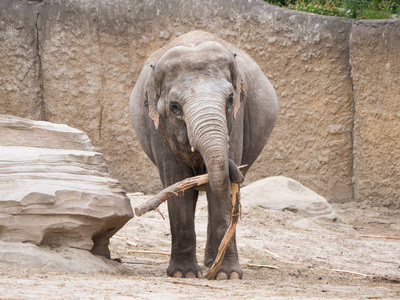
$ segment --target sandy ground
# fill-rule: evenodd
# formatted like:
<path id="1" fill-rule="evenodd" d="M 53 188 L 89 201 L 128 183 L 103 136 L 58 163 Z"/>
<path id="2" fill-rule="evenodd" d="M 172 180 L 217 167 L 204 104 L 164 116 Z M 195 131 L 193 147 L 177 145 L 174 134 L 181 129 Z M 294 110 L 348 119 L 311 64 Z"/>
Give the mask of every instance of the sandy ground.
<path id="1" fill-rule="evenodd" d="M 134 217 L 111 241 L 112 257 L 121 262 L 126 269 L 126 273 L 121 275 L 101 274 L 46 273 L 39 270 L 29 270 L 7 265 L 0 266 L 0 299 L 194 299 L 215 299 L 219 298 L 242 299 L 262 299 L 266 298 L 281 299 L 319 298 L 340 299 L 400 299 L 400 240 L 371 237 L 365 237 L 361 235 L 400 236 L 400 210 L 373 207 L 367 203 L 350 203 L 332 205 L 342 220 L 334 223 L 315 219 L 305 218 L 289 211 L 272 211 L 257 207 L 251 207 L 243 203 L 242 216 L 237 227 L 237 237 L 241 263 L 244 270 L 244 279 L 228 281 L 209 281 L 205 279 L 176 279 L 165 277 L 169 258 L 170 233 L 165 203 L 159 209 L 166 219 L 165 221 L 158 212 L 151 212 L 141 217 Z M 203 259 L 205 242 L 207 213 L 205 200 L 200 200 L 197 211 L 196 224 L 199 264 Z M 136 197 L 132 200 L 134 206 L 144 200 L 144 197 Z M 139 251 L 154 251 L 160 254 L 136 253 Z M 208 271 L 204 267 L 203 276 Z"/>

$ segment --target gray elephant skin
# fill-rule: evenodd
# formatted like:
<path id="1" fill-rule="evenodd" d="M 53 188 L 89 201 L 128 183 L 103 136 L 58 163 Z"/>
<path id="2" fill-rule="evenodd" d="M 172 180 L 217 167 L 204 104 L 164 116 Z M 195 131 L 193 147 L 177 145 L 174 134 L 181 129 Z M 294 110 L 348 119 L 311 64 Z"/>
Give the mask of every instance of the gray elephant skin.
<path id="1" fill-rule="evenodd" d="M 278 109 L 277 98 L 274 89 L 257 64 L 244 52 L 232 45 L 208 33 L 199 30 L 182 35 L 151 55 L 143 67 L 130 98 L 130 113 L 134 129 L 141 145 L 146 154 L 157 167 L 164 187 L 193 176 L 208 173 L 210 182 L 203 187 L 206 192 L 208 204 L 208 226 L 204 265 L 211 266 L 217 254 L 219 245 L 229 225 L 231 208 L 230 191 L 230 181 L 241 182 L 242 178 L 237 166 L 248 165 L 242 172 L 246 173 L 262 150 L 277 120 Z M 171 233 L 171 257 L 167 271 L 168 276 L 179 277 L 201 277 L 201 271 L 196 258 L 196 239 L 194 218 L 199 189 L 191 189 L 168 199 L 168 209 Z M 242 278 L 243 272 L 239 263 L 235 235 L 228 245 L 224 259 L 216 275 L 216 279 L 231 279 Z"/>

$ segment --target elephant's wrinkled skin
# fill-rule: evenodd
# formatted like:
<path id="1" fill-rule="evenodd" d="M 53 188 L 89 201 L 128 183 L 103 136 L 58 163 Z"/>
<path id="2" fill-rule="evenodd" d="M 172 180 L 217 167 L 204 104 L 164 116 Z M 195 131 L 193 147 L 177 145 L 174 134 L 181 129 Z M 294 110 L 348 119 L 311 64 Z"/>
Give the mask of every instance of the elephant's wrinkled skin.
<path id="1" fill-rule="evenodd" d="M 272 86 L 256 63 L 244 52 L 208 33 L 196 31 L 181 36 L 153 54 L 146 62 L 131 95 L 130 104 L 130 112 L 135 131 L 144 151 L 158 168 L 162 182 L 165 187 L 183 179 L 208 172 L 210 181 L 206 186 L 208 205 L 208 229 L 205 256 L 205 265 L 210 266 L 214 260 L 221 240 L 229 224 L 231 206 L 230 201 L 230 181 L 241 181 L 236 165 L 249 165 L 245 168 L 244 173 L 248 170 L 262 150 L 276 122 L 278 109 L 276 94 Z M 167 200 L 172 238 L 171 258 L 167 272 L 168 276 L 181 277 L 200 277 L 201 273 L 196 258 L 196 242 L 194 216 L 198 193 L 196 189 L 190 189 Z M 243 272 L 239 264 L 235 236 L 227 247 L 225 257 L 217 274 L 217 279 L 242 277 Z"/>

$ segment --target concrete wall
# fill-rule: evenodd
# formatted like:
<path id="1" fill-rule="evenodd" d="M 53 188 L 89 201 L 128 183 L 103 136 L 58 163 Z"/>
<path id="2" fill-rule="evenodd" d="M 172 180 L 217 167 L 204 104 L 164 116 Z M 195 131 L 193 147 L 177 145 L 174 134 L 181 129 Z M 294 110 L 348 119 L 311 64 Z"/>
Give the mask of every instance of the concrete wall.
<path id="1" fill-rule="evenodd" d="M 39 73 L 40 66 L 40 62 L 38 54 L 37 23 L 38 13 L 38 6 L 34 4 L 17 1 L 0 1 L 0 112 L 10 114 L 36 119 L 40 119 L 42 106 L 41 89 L 41 85 Z"/>
<path id="2" fill-rule="evenodd" d="M 353 28 L 350 41 L 352 74 L 354 85 L 355 112 L 354 119 L 355 123 L 354 132 L 354 195 L 356 200 L 365 200 L 378 201 L 382 204 L 400 207 L 400 19 L 395 20 L 373 21 L 365 21 L 357 22 Z"/>
<path id="3" fill-rule="evenodd" d="M 394 80 L 399 80 L 396 56 L 400 49 L 394 41 L 392 62 L 389 68 L 383 65 L 378 79 L 374 67 L 362 65 L 371 54 L 366 46 L 369 38 L 363 31 L 382 30 L 386 32 L 375 41 L 377 47 L 392 35 L 398 35 L 398 26 L 387 26 L 378 22 L 365 23 L 286 10 L 258 1 L 237 0 L 205 1 L 192 0 L 116 1 L 80 0 L 31 2 L 0 0 L 0 68 L 7 72 L 0 72 L 0 112 L 26 117 L 64 123 L 85 131 L 99 151 L 103 152 L 111 173 L 129 191 L 155 192 L 161 188 L 157 171 L 141 150 L 131 126 L 128 111 L 129 96 L 145 60 L 151 53 L 177 36 L 195 29 L 208 31 L 244 49 L 257 61 L 276 89 L 280 104 L 279 120 L 266 148 L 248 175 L 248 182 L 270 175 L 283 175 L 291 177 L 320 193 L 331 201 L 345 201 L 370 199 L 378 203 L 386 203 L 387 194 L 377 193 L 362 187 L 381 183 L 379 177 L 373 177 L 363 166 L 371 159 L 360 151 L 365 142 L 357 115 L 363 106 L 373 117 L 370 107 L 364 107 L 364 87 L 352 86 L 359 82 L 371 88 L 375 85 L 389 90 L 385 102 L 398 103 L 400 93 Z M 394 192 L 400 177 L 399 156 L 393 149 L 386 148 L 391 151 L 390 156 L 380 153 L 374 156 L 377 165 L 382 161 L 392 161 L 393 172 L 384 176 Z M 392 192 L 393 199 L 390 203 L 400 207 L 400 196 Z M 399 106 L 391 114 L 393 123 L 399 115 Z M 392 82 L 381 87 L 385 80 L 386 76 L 393 76 Z M 353 126 L 355 122 L 356 126 L 353 152 Z M 385 59 L 387 53 L 380 51 L 380 59 Z M 392 134 L 400 131 L 394 126 Z"/>

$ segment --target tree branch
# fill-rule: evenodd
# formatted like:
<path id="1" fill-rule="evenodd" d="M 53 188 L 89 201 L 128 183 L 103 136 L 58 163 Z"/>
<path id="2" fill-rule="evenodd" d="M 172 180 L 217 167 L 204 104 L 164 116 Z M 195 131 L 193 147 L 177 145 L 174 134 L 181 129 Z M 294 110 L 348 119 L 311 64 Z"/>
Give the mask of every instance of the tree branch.
<path id="1" fill-rule="evenodd" d="M 185 179 L 174 184 L 166 188 L 152 198 L 145 202 L 137 206 L 134 210 L 136 216 L 140 216 L 152 210 L 154 210 L 171 196 L 178 195 L 178 193 L 190 188 L 196 187 L 205 184 L 209 182 L 209 178 L 208 174 L 201 175 Z M 240 165 L 239 170 L 245 167 Z"/>
<path id="2" fill-rule="evenodd" d="M 215 279 L 215 275 L 219 268 L 222 262 L 225 255 L 226 249 L 231 239 L 234 234 L 237 222 L 238 222 L 239 216 L 240 199 L 239 198 L 239 184 L 231 183 L 231 197 L 232 207 L 231 214 L 230 223 L 226 232 L 219 246 L 217 255 L 213 263 L 206 276 L 208 280 Z"/>

